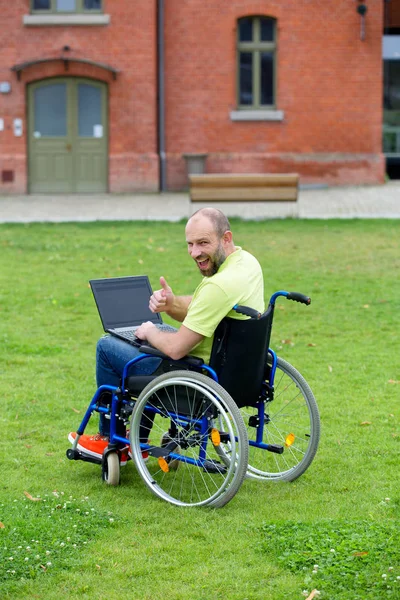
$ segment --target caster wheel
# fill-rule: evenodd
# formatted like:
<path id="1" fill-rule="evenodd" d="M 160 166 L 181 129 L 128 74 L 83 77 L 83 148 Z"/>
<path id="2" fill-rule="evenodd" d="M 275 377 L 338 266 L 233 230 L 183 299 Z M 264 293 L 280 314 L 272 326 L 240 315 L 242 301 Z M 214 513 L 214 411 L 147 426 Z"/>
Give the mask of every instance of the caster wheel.
<path id="1" fill-rule="evenodd" d="M 103 458 L 102 471 L 102 477 L 103 481 L 109 485 L 115 486 L 119 485 L 120 479 L 120 466 L 119 457 L 117 452 L 110 452 Z"/>

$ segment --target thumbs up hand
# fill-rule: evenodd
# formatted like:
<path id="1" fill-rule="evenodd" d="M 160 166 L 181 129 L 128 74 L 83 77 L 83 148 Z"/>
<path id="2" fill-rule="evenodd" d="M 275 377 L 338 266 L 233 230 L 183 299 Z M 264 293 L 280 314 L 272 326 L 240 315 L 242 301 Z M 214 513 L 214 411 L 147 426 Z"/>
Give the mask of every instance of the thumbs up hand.
<path id="1" fill-rule="evenodd" d="M 160 279 L 161 289 L 154 292 L 151 297 L 149 303 L 149 307 L 152 312 L 167 312 L 173 306 L 174 296 L 171 288 L 166 281 L 164 277 L 161 276 Z"/>

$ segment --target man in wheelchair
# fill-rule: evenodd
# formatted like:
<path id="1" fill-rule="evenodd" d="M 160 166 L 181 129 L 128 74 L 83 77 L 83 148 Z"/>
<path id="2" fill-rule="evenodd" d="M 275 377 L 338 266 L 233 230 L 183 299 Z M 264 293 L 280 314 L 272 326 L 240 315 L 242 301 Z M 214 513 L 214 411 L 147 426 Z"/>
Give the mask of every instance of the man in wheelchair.
<path id="1" fill-rule="evenodd" d="M 262 270 L 256 258 L 235 244 L 228 219 L 221 211 L 213 208 L 203 208 L 192 215 L 187 223 L 185 231 L 188 250 L 203 277 L 192 296 L 176 296 L 164 277 L 160 277 L 161 288 L 152 294 L 149 305 L 152 312 L 164 312 L 182 325 L 174 332 L 162 331 L 150 322 L 143 323 L 135 333 L 138 337 L 174 360 L 178 360 L 191 353 L 209 363 L 215 330 L 224 317 L 239 319 L 248 318 L 232 310 L 235 305 L 243 305 L 254 309 L 260 313 L 264 312 L 264 288 Z M 96 359 L 96 378 L 98 387 L 105 385 L 119 387 L 125 364 L 140 354 L 140 349 L 112 336 L 106 334 L 98 341 Z M 99 434 L 95 435 L 81 435 L 76 449 L 89 456 L 101 459 L 109 441 L 109 420 L 100 414 Z M 131 375 L 150 375 L 159 372 L 161 359 L 154 357 L 139 362 L 132 367 Z M 127 462 L 129 448 L 121 454 L 121 466 Z M 77 434 L 71 432 L 68 439 L 73 442 Z"/>

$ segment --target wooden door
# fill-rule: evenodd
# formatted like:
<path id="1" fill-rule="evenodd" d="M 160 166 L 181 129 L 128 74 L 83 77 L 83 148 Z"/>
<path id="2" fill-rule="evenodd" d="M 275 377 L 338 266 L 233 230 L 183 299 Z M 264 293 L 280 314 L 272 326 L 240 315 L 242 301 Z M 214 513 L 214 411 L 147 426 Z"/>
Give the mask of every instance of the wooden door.
<path id="1" fill-rule="evenodd" d="M 108 177 L 107 114 L 107 89 L 104 83 L 77 78 L 63 78 L 47 80 L 33 84 L 29 87 L 29 123 L 28 128 L 29 140 L 28 144 L 29 160 L 29 192 L 34 193 L 94 193 L 107 191 Z"/>

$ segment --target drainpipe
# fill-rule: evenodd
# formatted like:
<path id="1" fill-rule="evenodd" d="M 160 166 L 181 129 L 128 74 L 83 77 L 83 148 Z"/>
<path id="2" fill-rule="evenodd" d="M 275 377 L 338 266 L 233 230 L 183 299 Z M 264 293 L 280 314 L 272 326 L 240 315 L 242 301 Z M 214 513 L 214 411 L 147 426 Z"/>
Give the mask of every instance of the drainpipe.
<path id="1" fill-rule="evenodd" d="M 157 59 L 158 107 L 158 143 L 159 165 L 159 183 L 160 191 L 163 192 L 167 190 L 166 177 L 166 164 L 165 141 L 165 91 L 164 68 L 164 0 L 157 0 Z"/>

